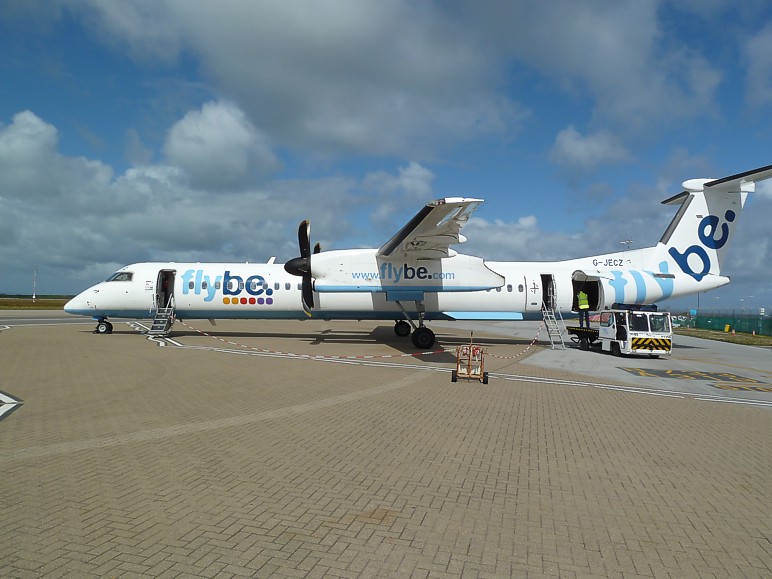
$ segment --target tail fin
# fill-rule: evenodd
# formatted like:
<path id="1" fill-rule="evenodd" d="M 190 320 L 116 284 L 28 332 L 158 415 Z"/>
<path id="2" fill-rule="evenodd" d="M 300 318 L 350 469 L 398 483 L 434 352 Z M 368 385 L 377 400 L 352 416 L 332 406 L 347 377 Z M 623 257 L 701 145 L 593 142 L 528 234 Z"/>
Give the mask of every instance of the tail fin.
<path id="1" fill-rule="evenodd" d="M 705 276 L 720 276 L 721 261 L 749 192 L 755 191 L 755 182 L 772 177 L 772 164 L 758 169 L 716 180 L 694 179 L 683 182 L 684 191 L 662 202 L 664 204 L 680 204 L 678 211 L 655 248 L 648 266 L 654 271 L 676 273 L 682 272 L 700 283 Z"/>

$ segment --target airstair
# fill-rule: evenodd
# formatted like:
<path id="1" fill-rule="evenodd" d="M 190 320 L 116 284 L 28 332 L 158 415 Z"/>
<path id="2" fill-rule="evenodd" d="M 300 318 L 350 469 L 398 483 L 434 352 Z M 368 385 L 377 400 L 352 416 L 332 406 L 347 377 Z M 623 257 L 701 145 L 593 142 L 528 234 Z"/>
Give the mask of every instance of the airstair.
<path id="1" fill-rule="evenodd" d="M 542 309 L 543 319 L 550 341 L 552 350 L 559 348 L 565 350 L 566 348 L 563 335 L 566 331 L 565 323 L 563 319 L 560 310 L 555 308 L 556 301 L 554 297 L 554 275 L 551 284 L 548 285 L 546 298 L 542 304 Z"/>
<path id="2" fill-rule="evenodd" d="M 147 335 L 159 335 L 164 336 L 168 334 L 174 322 L 174 307 L 167 307 L 165 308 L 158 308 L 158 309 L 152 323 L 151 327 L 147 333 Z"/>
<path id="3" fill-rule="evenodd" d="M 562 334 L 565 332 L 565 323 L 559 310 L 551 309 L 543 305 L 542 310 L 543 318 L 551 344 L 551 349 L 566 349 Z"/>

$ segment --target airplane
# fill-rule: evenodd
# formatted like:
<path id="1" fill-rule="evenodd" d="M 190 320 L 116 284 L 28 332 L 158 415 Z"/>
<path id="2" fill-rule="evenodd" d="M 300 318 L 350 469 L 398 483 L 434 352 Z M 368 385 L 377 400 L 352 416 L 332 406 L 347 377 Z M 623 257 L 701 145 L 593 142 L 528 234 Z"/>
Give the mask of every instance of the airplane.
<path id="1" fill-rule="evenodd" d="M 411 336 L 415 348 L 426 351 L 435 345 L 435 334 L 424 322 L 432 320 L 514 320 L 548 311 L 577 311 L 577 292 L 583 287 L 594 312 L 620 304 L 645 305 L 726 286 L 731 279 L 721 274 L 721 261 L 749 192 L 755 191 L 755 183 L 772 177 L 772 165 L 719 179 L 693 179 L 683 182 L 683 191 L 662 202 L 679 208 L 656 246 L 553 262 L 499 262 L 463 254 L 450 247 L 467 241 L 460 231 L 483 199 L 451 197 L 428 202 L 404 227 L 379 248 L 322 251 L 318 244 L 311 250 L 309 221 L 301 222 L 298 232 L 300 256 L 278 265 L 273 258 L 262 264 L 153 262 L 128 265 L 71 299 L 63 308 L 68 314 L 92 316 L 97 322 L 96 333 L 109 334 L 113 328 L 108 318 L 151 319 L 166 307 L 179 319 L 271 319 L 312 319 L 395 320 L 394 331 L 399 337 Z"/>

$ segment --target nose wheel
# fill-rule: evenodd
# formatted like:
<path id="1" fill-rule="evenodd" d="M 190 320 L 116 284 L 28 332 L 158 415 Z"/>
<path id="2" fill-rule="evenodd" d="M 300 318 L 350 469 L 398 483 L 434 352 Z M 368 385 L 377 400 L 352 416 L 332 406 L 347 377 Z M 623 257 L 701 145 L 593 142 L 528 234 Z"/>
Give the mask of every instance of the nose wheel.
<path id="1" fill-rule="evenodd" d="M 106 320 L 99 320 L 93 333 L 100 334 L 111 334 L 113 331 L 113 325 Z"/>

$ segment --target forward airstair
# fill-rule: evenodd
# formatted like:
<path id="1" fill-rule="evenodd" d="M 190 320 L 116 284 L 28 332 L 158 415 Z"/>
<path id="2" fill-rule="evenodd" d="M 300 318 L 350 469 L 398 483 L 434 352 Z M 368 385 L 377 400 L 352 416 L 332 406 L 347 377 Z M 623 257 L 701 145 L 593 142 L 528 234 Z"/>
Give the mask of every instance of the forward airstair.
<path id="1" fill-rule="evenodd" d="M 159 335 L 164 336 L 168 334 L 174 322 L 174 307 L 167 307 L 165 308 L 158 308 L 158 309 L 152 323 L 150 330 L 148 330 L 147 335 Z"/>

